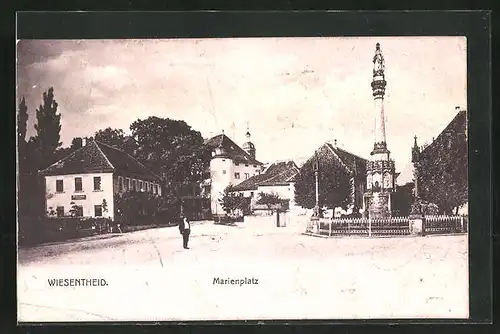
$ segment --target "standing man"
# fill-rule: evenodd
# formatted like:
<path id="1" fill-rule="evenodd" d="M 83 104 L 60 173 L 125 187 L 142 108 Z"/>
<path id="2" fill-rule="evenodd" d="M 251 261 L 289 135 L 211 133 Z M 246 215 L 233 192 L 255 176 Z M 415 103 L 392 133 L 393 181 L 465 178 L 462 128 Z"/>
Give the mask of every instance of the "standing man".
<path id="1" fill-rule="evenodd" d="M 188 244 L 190 232 L 190 223 L 186 216 L 183 214 L 181 214 L 180 219 L 181 217 L 181 222 L 179 223 L 179 227 L 180 233 L 183 237 L 183 245 L 184 249 L 189 249 Z"/>

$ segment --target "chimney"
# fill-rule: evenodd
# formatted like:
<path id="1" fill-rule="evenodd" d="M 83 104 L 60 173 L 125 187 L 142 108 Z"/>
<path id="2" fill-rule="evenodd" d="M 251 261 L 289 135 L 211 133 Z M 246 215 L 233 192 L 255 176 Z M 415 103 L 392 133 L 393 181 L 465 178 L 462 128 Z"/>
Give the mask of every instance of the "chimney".
<path id="1" fill-rule="evenodd" d="M 334 147 L 337 148 L 337 139 L 334 139 Z"/>
<path id="2" fill-rule="evenodd" d="M 87 143 L 87 139 L 86 138 L 82 138 L 82 145 L 80 146 L 85 147 Z"/>
<path id="3" fill-rule="evenodd" d="M 458 111 L 460 108 L 460 106 L 456 106 L 455 109 L 456 110 Z"/>

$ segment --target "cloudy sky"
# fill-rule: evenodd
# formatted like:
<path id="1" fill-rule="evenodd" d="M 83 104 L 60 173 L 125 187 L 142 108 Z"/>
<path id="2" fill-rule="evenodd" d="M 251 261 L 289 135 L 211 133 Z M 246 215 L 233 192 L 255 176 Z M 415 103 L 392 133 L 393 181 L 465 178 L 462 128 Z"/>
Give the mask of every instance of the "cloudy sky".
<path id="1" fill-rule="evenodd" d="M 35 110 L 41 102 L 42 93 L 53 86 L 62 116 L 61 135 L 64 147 L 69 145 L 73 137 L 89 135 L 108 126 L 129 132 L 129 126 L 135 120 L 155 116 L 184 120 L 206 138 L 223 131 L 241 145 L 245 140 L 244 136 L 248 123 L 257 151 L 257 158 L 264 162 L 308 157 L 322 143 L 337 139 L 338 145 L 367 159 L 373 147 L 374 105 L 371 89 L 372 61 L 376 43 L 380 41 L 386 64 L 386 89 L 385 104 L 387 141 L 398 171 L 408 164 L 414 135 L 419 136 L 419 142 L 429 141 L 438 134 L 456 114 L 455 106 L 466 107 L 466 39 L 462 37 L 389 37 L 333 38 L 275 38 L 140 40 L 24 40 L 18 41 L 18 99 L 25 96 L 29 110 L 28 135 L 34 135 Z"/>

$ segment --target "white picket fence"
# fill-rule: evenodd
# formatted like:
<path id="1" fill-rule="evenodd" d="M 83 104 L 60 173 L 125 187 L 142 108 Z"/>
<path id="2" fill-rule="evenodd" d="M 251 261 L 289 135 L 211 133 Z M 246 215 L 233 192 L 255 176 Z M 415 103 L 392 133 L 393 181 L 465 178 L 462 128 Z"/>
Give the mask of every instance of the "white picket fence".
<path id="1" fill-rule="evenodd" d="M 390 218 L 377 218 L 373 219 L 363 218 L 334 218 L 330 219 L 326 218 L 312 218 L 307 225 L 306 229 L 306 233 L 316 235 L 329 236 L 327 237 L 338 236 L 385 236 L 410 235 L 410 217 L 392 217 Z M 423 235 L 428 234 L 463 233 L 467 231 L 467 216 L 446 216 L 425 216 L 423 219 Z"/>
<path id="2" fill-rule="evenodd" d="M 424 228 L 425 234 L 431 234 L 454 233 L 468 232 L 468 216 L 454 216 L 436 215 L 434 216 L 425 216 L 424 223 Z"/>

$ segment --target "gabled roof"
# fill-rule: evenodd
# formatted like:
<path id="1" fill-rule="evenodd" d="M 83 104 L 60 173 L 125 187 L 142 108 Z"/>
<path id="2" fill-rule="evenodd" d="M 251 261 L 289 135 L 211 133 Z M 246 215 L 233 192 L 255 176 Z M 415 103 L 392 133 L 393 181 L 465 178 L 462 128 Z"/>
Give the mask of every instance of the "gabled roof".
<path id="1" fill-rule="evenodd" d="M 93 140 L 83 147 L 73 152 L 64 158 L 58 161 L 39 173 L 45 176 L 56 175 L 79 174 L 105 172 L 119 172 L 130 176 L 145 179 L 143 180 L 159 181 L 159 177 L 130 155 L 118 149 L 97 141 Z"/>
<path id="2" fill-rule="evenodd" d="M 343 149 L 336 147 L 329 143 L 325 144 L 332 153 L 337 156 L 341 163 L 347 170 L 348 172 L 365 174 L 366 166 L 368 160 L 358 156 Z"/>
<path id="3" fill-rule="evenodd" d="M 233 141 L 228 137 L 224 134 L 220 134 L 209 139 L 205 141 L 205 144 L 213 150 L 218 147 L 223 149 L 225 152 L 224 156 L 236 162 L 249 164 L 262 165 L 262 163 L 255 159 L 251 156 Z"/>
<path id="4" fill-rule="evenodd" d="M 290 183 L 295 181 L 295 176 L 299 173 L 299 169 L 296 164 L 292 161 L 286 161 L 282 162 L 274 163 L 267 167 L 262 174 L 256 175 L 234 186 L 234 190 L 238 191 L 251 190 L 256 190 L 260 186 L 271 186 L 286 185 Z"/>

